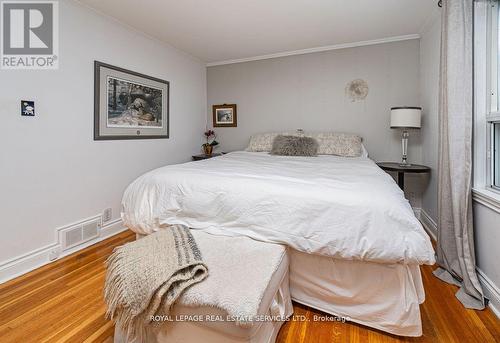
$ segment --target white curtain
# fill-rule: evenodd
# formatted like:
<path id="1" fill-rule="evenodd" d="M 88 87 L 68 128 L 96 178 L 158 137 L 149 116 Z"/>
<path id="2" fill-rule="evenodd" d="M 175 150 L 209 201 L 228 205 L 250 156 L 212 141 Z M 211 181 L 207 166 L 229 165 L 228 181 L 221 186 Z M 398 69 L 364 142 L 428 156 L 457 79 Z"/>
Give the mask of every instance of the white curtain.
<path id="1" fill-rule="evenodd" d="M 466 308 L 484 309 L 484 297 L 476 272 L 473 231 L 472 194 L 472 140 L 473 118 L 473 0 L 442 0 L 442 14 L 439 113 L 438 217 L 437 261 L 440 267 L 433 273 L 446 282 L 455 284 L 460 287 L 456 295 Z"/>

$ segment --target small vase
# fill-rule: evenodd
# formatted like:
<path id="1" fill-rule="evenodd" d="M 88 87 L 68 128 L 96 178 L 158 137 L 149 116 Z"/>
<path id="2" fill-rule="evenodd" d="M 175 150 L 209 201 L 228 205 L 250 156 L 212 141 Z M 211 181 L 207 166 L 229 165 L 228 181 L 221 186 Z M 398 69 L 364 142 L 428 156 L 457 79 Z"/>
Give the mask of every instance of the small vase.
<path id="1" fill-rule="evenodd" d="M 204 152 L 207 155 L 212 155 L 213 150 L 213 146 L 209 145 L 205 145 L 203 146 Z"/>

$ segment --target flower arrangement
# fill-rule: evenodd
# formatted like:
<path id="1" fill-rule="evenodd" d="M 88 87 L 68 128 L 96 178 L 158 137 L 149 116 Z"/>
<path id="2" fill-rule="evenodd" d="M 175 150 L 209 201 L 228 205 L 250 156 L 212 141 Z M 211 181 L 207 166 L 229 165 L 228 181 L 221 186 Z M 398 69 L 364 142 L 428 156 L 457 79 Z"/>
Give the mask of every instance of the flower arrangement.
<path id="1" fill-rule="evenodd" d="M 214 131 L 210 129 L 206 131 L 205 130 L 204 135 L 206 139 L 206 143 L 202 144 L 202 147 L 206 155 L 211 155 L 214 147 L 216 146 L 220 143 L 216 141 L 216 137 L 215 131 Z"/>

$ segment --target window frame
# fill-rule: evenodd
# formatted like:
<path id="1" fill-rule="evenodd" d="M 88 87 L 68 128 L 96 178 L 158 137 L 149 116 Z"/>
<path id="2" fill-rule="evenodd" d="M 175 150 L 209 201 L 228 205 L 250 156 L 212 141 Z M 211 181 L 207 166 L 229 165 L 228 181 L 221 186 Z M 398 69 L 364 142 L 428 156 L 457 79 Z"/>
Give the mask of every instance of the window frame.
<path id="1" fill-rule="evenodd" d="M 500 121 L 495 120 L 488 123 L 491 127 L 490 135 L 491 163 L 490 161 L 491 167 L 491 185 L 490 185 L 493 190 L 500 192 Z M 495 128 L 497 125 L 497 132 L 495 132 Z"/>
<path id="2" fill-rule="evenodd" d="M 484 125 L 486 125 L 486 163 L 485 188 L 499 194 L 500 196 L 500 184 L 495 185 L 495 173 L 499 174 L 500 164 L 495 168 L 495 163 L 500 163 L 500 161 L 496 161 L 494 157 L 495 149 L 495 136 L 494 132 L 495 124 L 500 124 L 500 96 L 499 92 L 500 82 L 500 72 L 499 41 L 500 37 L 499 33 L 500 27 L 500 4 L 496 1 L 491 1 L 489 5 L 487 17 L 487 42 L 486 63 L 487 73 L 486 77 L 487 85 L 487 97 L 485 119 Z"/>
<path id="3" fill-rule="evenodd" d="M 493 39 L 499 32 L 492 30 L 493 20 L 498 21 L 498 12 L 496 17 L 493 16 L 493 10 L 498 4 L 498 0 L 474 1 L 474 40 L 473 49 L 474 81 L 473 90 L 474 98 L 473 152 L 473 182 L 472 197 L 474 202 L 482 205 L 500 214 L 500 190 L 491 187 L 492 175 L 492 126 L 491 122 L 495 121 L 495 114 L 499 110 L 491 111 L 492 101 L 498 101 L 498 97 L 492 98 L 493 92 L 496 96 L 497 84 L 493 84 L 492 80 L 498 81 L 497 77 L 498 71 L 493 79 L 492 68 L 498 68 L 498 54 L 492 54 L 498 47 L 498 41 Z M 492 62 L 497 63 L 492 66 Z"/>

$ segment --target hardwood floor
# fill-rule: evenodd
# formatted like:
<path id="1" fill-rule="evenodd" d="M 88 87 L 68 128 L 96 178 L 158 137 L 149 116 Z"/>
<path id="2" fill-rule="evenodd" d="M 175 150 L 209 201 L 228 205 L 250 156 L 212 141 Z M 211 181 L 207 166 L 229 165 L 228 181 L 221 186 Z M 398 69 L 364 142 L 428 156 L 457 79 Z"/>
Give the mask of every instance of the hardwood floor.
<path id="1" fill-rule="evenodd" d="M 8 282 L 0 286 L 0 342 L 112 342 L 113 332 L 113 323 L 104 319 L 105 307 L 102 298 L 102 290 L 105 273 L 104 262 L 115 247 L 134 239 L 134 235 L 127 231 L 72 255 Z M 424 335 L 418 338 L 403 338 L 386 334 L 376 330 L 350 323 L 312 322 L 312 316 L 320 312 L 298 304 L 294 305 L 295 315 L 303 315 L 310 320 L 305 322 L 291 321 L 285 324 L 279 333 L 278 342 L 445 342 L 500 342 L 500 322 L 490 310 L 476 311 L 464 309 L 454 296 L 456 287 L 442 283 L 431 275 L 432 267 L 425 265 L 422 269 L 427 299 L 421 307 Z"/>

